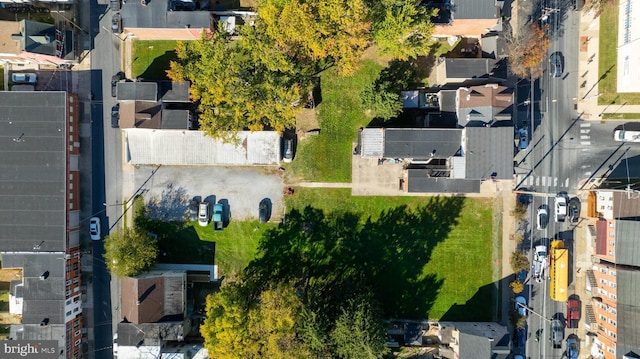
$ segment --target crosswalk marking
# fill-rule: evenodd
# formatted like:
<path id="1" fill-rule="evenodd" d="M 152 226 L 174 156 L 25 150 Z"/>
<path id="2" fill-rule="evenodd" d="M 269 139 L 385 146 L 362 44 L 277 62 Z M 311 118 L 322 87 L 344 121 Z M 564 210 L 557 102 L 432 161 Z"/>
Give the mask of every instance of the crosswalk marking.
<path id="1" fill-rule="evenodd" d="M 580 132 L 585 134 L 589 134 L 590 133 L 590 129 L 581 129 Z"/>
<path id="2" fill-rule="evenodd" d="M 580 126 L 581 127 L 590 127 L 591 125 L 591 123 L 587 123 L 589 122 L 585 123 L 581 123 Z"/>
<path id="3" fill-rule="evenodd" d="M 518 174 L 516 177 L 516 184 L 519 186 L 524 186 L 524 187 L 533 185 L 538 186 L 542 185 L 543 186 L 557 187 L 559 183 L 561 187 L 568 188 L 571 180 L 567 178 L 563 181 L 556 177 L 546 176 L 542 176 L 538 177 L 525 174 Z M 584 175 L 589 176 L 591 172 L 586 172 Z"/>
<path id="4" fill-rule="evenodd" d="M 591 145 L 590 141 L 581 141 L 581 145 L 583 145 L 587 146 Z"/>

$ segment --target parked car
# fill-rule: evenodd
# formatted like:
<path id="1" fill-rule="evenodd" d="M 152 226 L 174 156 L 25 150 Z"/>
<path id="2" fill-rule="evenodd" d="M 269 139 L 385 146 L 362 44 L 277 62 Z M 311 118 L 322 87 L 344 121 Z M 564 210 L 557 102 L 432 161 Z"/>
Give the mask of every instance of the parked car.
<path id="1" fill-rule="evenodd" d="M 199 204 L 199 208 L 198 223 L 201 226 L 207 226 L 209 222 L 210 218 L 210 206 L 208 202 L 202 202 Z"/>
<path id="2" fill-rule="evenodd" d="M 561 193 L 560 193 L 558 194 L 557 194 L 554 201 L 555 205 L 555 209 L 554 214 L 556 223 L 557 222 L 564 222 L 567 215 L 567 200 L 565 195 Z"/>
<path id="3" fill-rule="evenodd" d="M 270 205 L 269 200 L 265 198 L 260 201 L 259 206 L 259 222 L 262 224 L 267 223 L 270 218 Z"/>
<path id="4" fill-rule="evenodd" d="M 553 319 L 551 324 L 552 332 L 552 337 L 553 347 L 554 349 L 558 349 L 562 347 L 562 342 L 564 339 L 564 327 L 559 319 Z"/>
<path id="5" fill-rule="evenodd" d="M 34 73 L 12 73 L 12 78 L 11 76 L 12 83 L 17 84 L 30 84 L 35 85 L 37 82 L 37 75 Z"/>
<path id="6" fill-rule="evenodd" d="M 115 12 L 120 11 L 121 7 L 121 5 L 120 0 L 110 0 L 110 9 Z"/>
<path id="7" fill-rule="evenodd" d="M 581 307 L 580 302 L 577 298 L 572 296 L 567 303 L 567 328 L 577 328 L 581 315 Z"/>
<path id="8" fill-rule="evenodd" d="M 117 83 L 122 80 L 125 79 L 125 76 L 123 72 L 119 72 L 112 76 L 111 83 L 111 93 L 112 97 L 116 97 L 117 93 L 116 92 L 117 87 Z"/>
<path id="9" fill-rule="evenodd" d="M 569 336 L 569 337 L 566 342 L 566 350 L 565 354 L 567 359 L 578 359 L 579 353 L 579 344 L 578 339 L 574 336 Z"/>
<path id="10" fill-rule="evenodd" d="M 198 211 L 199 201 L 195 198 L 189 202 L 188 209 L 189 220 L 193 222 L 197 221 L 198 219 Z"/>
<path id="11" fill-rule="evenodd" d="M 119 126 L 119 104 L 116 104 L 118 105 L 112 107 L 111 114 L 111 127 L 114 128 L 118 128 Z"/>
<path id="12" fill-rule="evenodd" d="M 112 347 L 113 355 L 114 358 L 117 358 L 118 354 L 118 334 L 116 331 L 113 336 L 113 343 Z"/>
<path id="13" fill-rule="evenodd" d="M 526 332 L 524 328 L 519 328 L 515 331 L 517 331 L 516 344 L 516 346 L 520 348 L 524 348 L 526 344 Z"/>
<path id="14" fill-rule="evenodd" d="M 283 162 L 287 163 L 292 162 L 293 156 L 293 140 L 291 139 L 286 139 L 284 140 L 283 149 Z"/>
<path id="15" fill-rule="evenodd" d="M 578 221 L 580 217 L 581 206 L 579 198 L 575 197 L 574 197 L 570 199 L 569 204 L 569 220 L 572 222 L 578 222 Z"/>
<path id="16" fill-rule="evenodd" d="M 213 227 L 214 231 L 219 232 L 224 230 L 224 207 L 222 203 L 219 203 L 214 205 L 213 212 Z"/>
<path id="17" fill-rule="evenodd" d="M 528 138 L 528 132 L 526 128 L 522 128 L 519 132 L 519 150 L 525 150 L 528 146 L 529 141 Z"/>
<path id="18" fill-rule="evenodd" d="M 513 359 L 525 359 L 524 356 L 523 356 L 519 354 L 515 354 L 513 357 Z"/>
<path id="19" fill-rule="evenodd" d="M 119 13 L 115 13 L 112 17 L 111 24 L 111 28 L 113 33 L 116 34 L 120 34 L 122 31 L 122 23 L 121 16 Z"/>
<path id="20" fill-rule="evenodd" d="M 549 216 L 548 209 L 546 205 L 543 205 L 538 208 L 537 213 L 537 229 L 540 230 L 546 229 L 549 221 Z"/>
<path id="21" fill-rule="evenodd" d="M 546 275 L 546 269 L 548 264 L 547 259 L 547 255 L 548 251 L 546 245 L 540 245 L 535 247 L 533 265 L 532 264 L 533 278 L 538 282 L 542 282 Z"/>
<path id="22" fill-rule="evenodd" d="M 526 299 L 522 296 L 519 296 L 515 298 L 515 308 L 520 316 L 527 316 L 527 303 Z"/>
<path id="23" fill-rule="evenodd" d="M 561 52 L 554 52 L 550 57 L 550 63 L 551 75 L 554 77 L 561 77 L 563 73 L 564 69 L 564 58 Z"/>
<path id="24" fill-rule="evenodd" d="M 89 226 L 90 237 L 92 240 L 97 241 L 101 240 L 101 236 L 100 219 L 99 217 L 92 217 L 90 220 L 90 228 Z"/>

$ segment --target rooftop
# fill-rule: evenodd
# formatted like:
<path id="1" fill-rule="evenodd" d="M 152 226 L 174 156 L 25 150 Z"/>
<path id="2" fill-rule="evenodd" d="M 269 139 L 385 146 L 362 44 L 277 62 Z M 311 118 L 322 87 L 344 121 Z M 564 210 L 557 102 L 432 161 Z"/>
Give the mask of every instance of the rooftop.
<path id="1" fill-rule="evenodd" d="M 178 271 L 158 272 L 154 271 L 143 275 L 135 277 L 123 277 L 121 283 L 121 289 L 122 293 L 121 302 L 123 320 L 136 324 L 147 323 L 153 323 L 163 321 L 183 321 L 186 308 L 182 305 L 186 300 L 186 293 L 184 289 L 186 286 L 186 272 L 182 271 Z"/>
<path id="2" fill-rule="evenodd" d="M 637 325 L 640 320 L 640 304 L 637 299 L 640 298 L 640 271 L 636 270 L 626 270 L 618 268 L 616 276 L 617 280 L 617 339 L 616 350 L 618 354 L 625 354 L 632 351 L 637 351 L 640 346 L 640 326 Z"/>
<path id="3" fill-rule="evenodd" d="M 389 158 L 410 158 L 419 159 L 440 158 L 448 158 L 458 154 L 461 148 L 462 134 L 462 130 L 458 129 L 427 129 L 415 128 L 411 129 L 389 128 L 384 130 L 384 157 Z"/>
<path id="4" fill-rule="evenodd" d="M 31 252 L 35 250 L 64 252 L 66 244 L 66 213 L 67 175 L 66 171 L 67 159 L 66 123 L 67 119 L 67 96 L 65 92 L 0 92 L 0 132 L 2 136 L 0 143 L 0 194 L 3 199 L 0 203 L 0 249 L 7 252 L 18 251 Z"/>
<path id="5" fill-rule="evenodd" d="M 513 156 L 514 146 L 513 127 L 468 127 L 464 130 L 466 135 L 466 151 L 465 156 L 466 174 L 465 178 L 470 179 L 487 179 L 495 172 L 495 179 L 509 179 L 513 178 Z"/>

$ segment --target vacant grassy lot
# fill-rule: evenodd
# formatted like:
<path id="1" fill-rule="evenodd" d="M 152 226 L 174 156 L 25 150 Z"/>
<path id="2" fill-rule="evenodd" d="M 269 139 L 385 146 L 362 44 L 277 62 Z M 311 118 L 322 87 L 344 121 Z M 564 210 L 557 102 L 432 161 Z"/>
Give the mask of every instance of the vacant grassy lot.
<path id="1" fill-rule="evenodd" d="M 618 18 L 618 1 L 614 1 L 609 5 L 603 5 L 603 10 L 600 16 L 599 51 L 599 75 L 598 92 L 603 94 L 598 99 L 599 105 L 618 104 L 640 104 L 640 93 L 617 93 L 617 52 Z"/>
<path id="2" fill-rule="evenodd" d="M 445 235 L 445 239 L 437 243 L 430 254 L 430 258 L 422 268 L 422 275 L 416 282 L 431 276 L 437 278 L 442 284 L 437 293 L 429 311 L 429 318 L 434 319 L 477 321 L 489 321 L 493 319 L 493 309 L 497 294 L 493 286 L 492 239 L 493 232 L 492 203 L 490 199 L 474 199 L 466 198 L 455 223 Z M 364 223 L 369 217 L 373 221 L 377 221 L 381 213 L 403 205 L 413 208 L 426 205 L 433 199 L 429 197 L 351 197 L 349 191 L 344 189 L 317 189 L 301 188 L 296 191 L 295 195 L 287 198 L 287 207 L 301 209 L 308 205 L 330 212 L 349 212 L 357 214 Z M 425 238 L 413 237 L 409 236 L 404 240 L 411 241 L 430 240 Z"/>
<path id="3" fill-rule="evenodd" d="M 603 119 L 620 120 L 640 120 L 640 113 L 604 113 L 602 117 Z"/>
<path id="4" fill-rule="evenodd" d="M 176 56 L 175 50 L 177 41 L 173 40 L 156 40 L 152 41 L 138 40 L 134 40 L 132 44 L 133 48 L 132 59 L 132 77 L 136 78 L 140 77 L 145 79 L 154 80 L 164 80 L 168 79 L 166 75 L 166 70 L 168 70 L 170 61 L 175 60 Z"/>
<path id="5" fill-rule="evenodd" d="M 296 160 L 288 167 L 295 171 L 295 175 L 306 180 L 336 182 L 349 182 L 351 178 L 351 162 L 352 144 L 357 138 L 357 131 L 359 127 L 366 126 L 369 121 L 361 109 L 358 97 L 364 86 L 375 80 L 382 67 L 371 60 L 367 60 L 362 63 L 361 69 L 352 77 L 338 77 L 333 69 L 329 69 L 322 73 L 321 80 L 322 101 L 318 108 L 319 114 L 320 134 L 301 142 L 297 150 Z"/>

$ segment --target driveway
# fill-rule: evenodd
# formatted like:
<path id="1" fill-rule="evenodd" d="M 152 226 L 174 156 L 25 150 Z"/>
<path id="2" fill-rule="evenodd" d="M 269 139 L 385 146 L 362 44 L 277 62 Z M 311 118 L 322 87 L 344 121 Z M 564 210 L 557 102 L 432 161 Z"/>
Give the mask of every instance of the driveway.
<path id="1" fill-rule="evenodd" d="M 151 166 L 137 166 L 134 171 L 134 191 L 140 187 L 152 217 L 163 220 L 179 220 L 185 218 L 188 204 L 193 197 L 198 196 L 212 203 L 221 202 L 227 204 L 226 209 L 231 220 L 248 220 L 257 219 L 259 202 L 264 198 L 269 198 L 272 203 L 272 220 L 279 218 L 284 208 L 283 201 L 284 184 L 282 176 L 265 168 L 238 168 L 206 166 L 163 166 L 153 172 L 156 168 Z"/>

